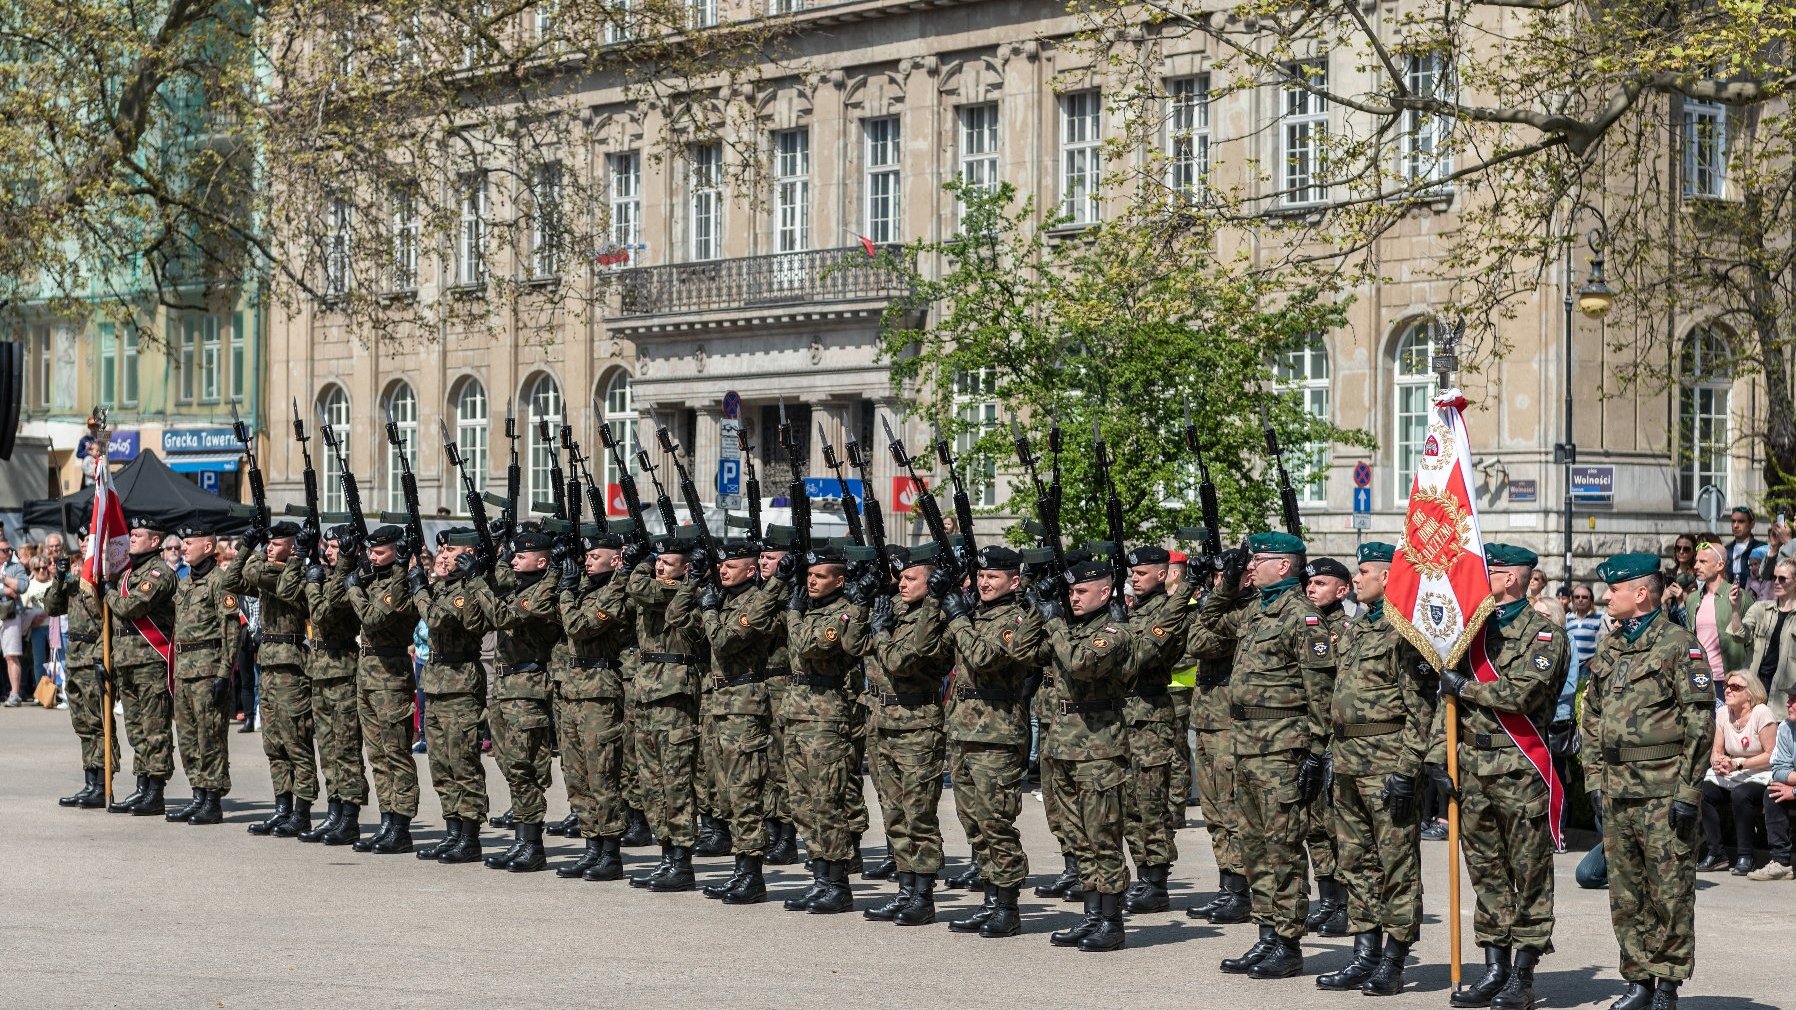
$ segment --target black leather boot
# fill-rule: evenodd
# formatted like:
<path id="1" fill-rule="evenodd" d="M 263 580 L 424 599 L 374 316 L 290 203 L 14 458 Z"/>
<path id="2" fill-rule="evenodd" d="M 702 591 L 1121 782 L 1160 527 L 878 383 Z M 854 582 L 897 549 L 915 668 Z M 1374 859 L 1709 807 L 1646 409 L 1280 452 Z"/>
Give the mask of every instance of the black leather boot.
<path id="1" fill-rule="evenodd" d="M 1100 894 L 1088 893 L 1083 900 L 1084 914 L 1080 921 L 1069 928 L 1051 933 L 1050 941 L 1053 946 L 1068 947 L 1077 946 L 1084 938 L 1097 928 L 1101 918 Z"/>
<path id="2" fill-rule="evenodd" d="M 460 831 L 453 844 L 438 854 L 437 861 L 443 864 L 458 864 L 482 861 L 482 847 L 480 839 L 481 820 L 477 819 L 460 819 Z"/>
<path id="3" fill-rule="evenodd" d="M 274 837 L 292 838 L 312 828 L 311 812 L 311 800 L 303 799 L 295 797 L 293 805 L 293 810 L 286 820 L 275 826 L 271 833 Z"/>
<path id="4" fill-rule="evenodd" d="M 88 794 L 76 807 L 83 809 L 97 809 L 106 806 L 106 795 L 107 781 L 106 777 L 101 769 L 90 769 L 86 771 L 91 778 Z"/>
<path id="5" fill-rule="evenodd" d="M 639 888 L 647 888 L 653 880 L 669 872 L 672 861 L 672 846 L 665 845 L 661 846 L 661 859 L 654 868 L 645 874 L 629 877 L 629 886 Z"/>
<path id="6" fill-rule="evenodd" d="M 377 854 L 395 854 L 413 851 L 413 840 L 410 832 L 411 816 L 394 813 L 392 817 L 392 827 L 385 839 L 375 845 L 372 851 Z M 537 839 L 540 843 L 540 829 Z"/>
<path id="7" fill-rule="evenodd" d="M 1679 982 L 1666 979 L 1659 979 L 1656 983 L 1651 1004 L 1651 1010 L 1677 1010 Z"/>
<path id="8" fill-rule="evenodd" d="M 58 799 L 59 806 L 87 808 L 100 805 L 92 801 L 97 792 L 103 800 L 103 791 L 100 786 L 101 770 L 88 768 L 84 770 L 84 786 L 72 795 Z"/>
<path id="9" fill-rule="evenodd" d="M 1000 886 L 995 888 L 995 898 L 992 914 L 985 921 L 978 931 L 983 938 L 999 938 L 1019 935 L 1022 931 L 1017 902 L 1020 888 L 1016 886 Z"/>
<path id="10" fill-rule="evenodd" d="M 522 825 L 513 823 L 514 840 L 512 844 L 501 852 L 486 856 L 483 861 L 483 865 L 489 869 L 505 869 L 508 863 L 519 854 L 523 846 Z"/>
<path id="11" fill-rule="evenodd" d="M 1076 863 L 1072 855 L 1063 853 L 1063 869 L 1060 875 L 1048 883 L 1034 888 L 1034 893 L 1037 897 L 1052 898 L 1064 898 L 1069 890 L 1076 887 L 1079 881 Z"/>
<path id="12" fill-rule="evenodd" d="M 1088 952 L 1104 952 L 1122 949 L 1125 942 L 1125 929 L 1121 906 L 1121 894 L 1102 894 L 1097 895 L 1099 902 L 1099 919 L 1096 926 L 1081 939 L 1078 944 L 1080 950 Z"/>
<path id="13" fill-rule="evenodd" d="M 1316 979 L 1316 985 L 1319 989 L 1341 991 L 1357 988 L 1373 975 L 1381 959 L 1383 938 L 1380 930 L 1374 930 L 1354 935 L 1354 954 L 1349 963 L 1338 971 L 1321 974 Z"/>
<path id="14" fill-rule="evenodd" d="M 1404 985 L 1404 969 L 1411 947 L 1411 943 L 1390 938 L 1386 940 L 1383 953 L 1374 972 L 1359 988 L 1363 994 L 1378 996 L 1390 996 L 1400 994 Z"/>
<path id="15" fill-rule="evenodd" d="M 1540 951 L 1523 949 L 1514 952 L 1514 963 L 1508 979 L 1504 986 L 1491 1000 L 1491 1006 L 1500 1010 L 1531 1010 L 1534 1000 L 1533 984 L 1534 970 L 1540 958 Z"/>
<path id="16" fill-rule="evenodd" d="M 571 811 L 564 819 L 545 826 L 545 834 L 560 837 L 578 837 L 578 817 Z"/>
<path id="17" fill-rule="evenodd" d="M 313 843 L 321 841 L 323 837 L 331 832 L 340 823 L 343 805 L 341 801 L 330 798 L 327 802 L 327 815 L 324 821 L 308 830 L 300 833 L 296 836 L 300 842 Z"/>
<path id="18" fill-rule="evenodd" d="M 1219 925 L 1247 923 L 1252 917 L 1251 896 L 1248 883 L 1244 875 L 1236 873 L 1223 873 L 1223 880 L 1225 892 L 1222 903 L 1209 916 L 1210 923 Z"/>
<path id="19" fill-rule="evenodd" d="M 544 825 L 540 822 L 518 823 L 517 829 L 521 843 L 517 853 L 506 863 L 505 867 L 508 872 L 518 873 L 542 871 L 547 865 L 543 837 Z"/>
<path id="20" fill-rule="evenodd" d="M 1345 890 L 1334 877 L 1319 877 L 1317 883 L 1318 898 L 1312 905 L 1305 921 L 1305 927 L 1307 931 L 1324 935 L 1345 935 Z M 1340 926 L 1341 933 L 1328 932 L 1331 926 Z M 1337 913 L 1340 921 L 1336 923 Z"/>
<path id="21" fill-rule="evenodd" d="M 584 881 L 615 881 L 623 878 L 623 865 L 621 857 L 621 844 L 618 838 L 601 838 L 601 854 L 599 859 L 581 875 Z"/>
<path id="22" fill-rule="evenodd" d="M 892 880 L 898 872 L 896 862 L 888 847 L 888 853 L 881 862 L 869 870 L 865 870 L 861 875 L 862 879 L 877 880 Z"/>
<path id="23" fill-rule="evenodd" d="M 136 816 L 159 816 L 164 814 L 166 809 L 164 791 L 166 779 L 151 777 L 146 780 L 145 792 L 131 808 L 131 815 Z"/>
<path id="24" fill-rule="evenodd" d="M 807 911 L 811 902 L 815 900 L 828 890 L 828 882 L 824 877 L 825 862 L 815 859 L 812 863 L 812 881 L 807 890 L 798 895 L 784 900 L 783 905 L 786 911 L 802 912 Z"/>
<path id="25" fill-rule="evenodd" d="M 763 860 L 766 865 L 792 865 L 799 861 L 796 845 L 796 827 L 791 821 L 774 821 L 778 835 L 771 845 Z"/>
<path id="26" fill-rule="evenodd" d="M 223 822 L 222 799 L 218 790 L 203 790 L 202 804 L 186 819 L 189 824 L 198 826 L 219 824 Z"/>
<path id="27" fill-rule="evenodd" d="M 624 847 L 642 847 L 654 844 L 655 839 L 648 825 L 643 811 L 635 808 L 628 808 L 626 814 L 626 828 L 620 839 L 620 844 Z"/>
<path id="28" fill-rule="evenodd" d="M 995 913 L 998 890 L 997 886 L 987 883 L 984 889 L 984 899 L 980 909 L 970 915 L 952 921 L 947 925 L 951 932 L 968 933 L 979 932 Z M 870 918 L 872 913 L 868 912 Z"/>
<path id="29" fill-rule="evenodd" d="M 1167 865 L 1143 867 L 1141 871 L 1143 886 L 1134 897 L 1128 899 L 1124 906 L 1128 912 L 1136 913 L 1166 912 L 1170 906 L 1167 886 L 1170 869 Z"/>
<path id="30" fill-rule="evenodd" d="M 1655 986 L 1649 982 L 1629 982 L 1622 996 L 1610 1005 L 1608 1010 L 1650 1010 L 1655 990 Z"/>
<path id="31" fill-rule="evenodd" d="M 1468 986 L 1454 991 L 1450 996 L 1450 1006 L 1460 1008 L 1478 1008 L 1490 1006 L 1493 998 L 1507 983 L 1511 968 L 1511 950 L 1493 945 L 1485 946 L 1486 960 L 1486 972 L 1478 981 Z"/>
<path id="32" fill-rule="evenodd" d="M 148 777 L 144 775 L 137 775 L 135 781 L 135 788 L 133 792 L 122 798 L 115 799 L 108 809 L 110 813 L 128 814 L 135 803 L 140 799 L 147 786 Z M 281 816 L 278 796 L 276 816 Z M 254 833 L 266 834 L 266 830 Z M 255 831 L 254 825 L 250 830 Z"/>
<path id="33" fill-rule="evenodd" d="M 760 903 L 766 900 L 767 892 L 763 872 L 763 856 L 743 856 L 741 873 L 735 886 L 721 898 L 725 905 L 742 905 Z"/>
<path id="34" fill-rule="evenodd" d="M 1278 939 L 1275 928 L 1270 925 L 1259 925 L 1257 941 L 1240 957 L 1225 959 L 1220 963 L 1220 970 L 1225 973 L 1236 974 L 1247 974 L 1277 946 Z"/>
<path id="35" fill-rule="evenodd" d="M 863 918 L 873 921 L 891 922 L 903 908 L 909 904 L 915 883 L 915 875 L 907 872 L 902 872 L 897 875 L 899 887 L 897 893 L 889 900 L 882 904 L 876 905 L 863 910 Z"/>
<path id="36" fill-rule="evenodd" d="M 194 786 L 189 802 L 165 814 L 165 820 L 169 822 L 186 822 L 204 802 L 204 790 Z"/>
<path id="37" fill-rule="evenodd" d="M 1281 937 L 1260 961 L 1249 970 L 1248 974 L 1251 978 L 1260 979 L 1287 978 L 1301 973 L 1303 969 L 1303 957 L 1301 947 L 1298 940 Z"/>
<path id="38" fill-rule="evenodd" d="M 445 816 L 444 821 L 444 834 L 437 842 L 416 848 L 414 852 L 415 858 L 421 861 L 433 861 L 445 851 L 451 847 L 460 834 L 461 818 Z"/>
<path id="39" fill-rule="evenodd" d="M 353 849 L 357 852 L 372 852 L 378 844 L 384 841 L 393 829 L 393 814 L 383 812 L 380 821 L 380 825 L 375 834 L 367 838 L 358 840 L 353 843 Z"/>
<path id="40" fill-rule="evenodd" d="M 854 906 L 852 889 L 848 877 L 850 861 L 817 860 L 824 865 L 824 881 L 826 886 L 822 894 L 808 905 L 806 911 L 812 914 L 838 914 L 852 911 Z"/>
<path id="41" fill-rule="evenodd" d="M 657 893 L 668 893 L 692 891 L 695 887 L 695 877 L 692 864 L 693 848 L 686 846 L 672 846 L 670 850 L 671 864 L 667 873 L 649 882 L 648 890 Z"/>
<path id="42" fill-rule="evenodd" d="M 950 889 L 972 889 L 980 885 L 981 875 L 976 856 L 970 855 L 966 868 L 961 872 L 950 877 L 943 881 L 944 886 Z"/>
<path id="43" fill-rule="evenodd" d="M 588 836 L 585 840 L 585 848 L 580 858 L 573 863 L 555 868 L 555 875 L 560 878 L 567 879 L 580 877 L 599 859 L 603 852 L 602 839 L 597 836 Z"/>
<path id="44" fill-rule="evenodd" d="M 491 817 L 488 821 L 488 825 L 496 828 L 507 829 L 515 828 L 516 824 L 512 808 L 508 809 L 502 813 Z"/>
<path id="45" fill-rule="evenodd" d="M 701 814 L 699 818 L 699 831 L 692 855 L 703 857 L 713 857 L 730 853 L 732 846 L 732 839 L 727 826 L 716 818 Z"/>
<path id="46" fill-rule="evenodd" d="M 275 804 L 273 813 L 267 818 L 262 821 L 249 825 L 247 829 L 249 833 L 265 836 L 270 835 L 275 827 L 285 820 L 291 814 L 293 797 L 291 793 L 280 793 L 275 796 Z"/>
<path id="47" fill-rule="evenodd" d="M 936 922 L 934 895 L 936 875 L 916 873 L 911 875 L 913 884 L 910 899 L 896 914 L 892 921 L 901 926 L 913 926 L 929 924 Z"/>
<path id="48" fill-rule="evenodd" d="M 338 823 L 329 832 L 320 835 L 319 841 L 326 846 L 354 845 L 360 841 L 359 805 L 345 801 L 340 804 Z"/>
<path id="49" fill-rule="evenodd" d="M 1206 919 L 1224 900 L 1226 893 L 1219 880 L 1218 888 L 1209 900 L 1186 909 L 1185 916 L 1195 919 Z"/>
<path id="50" fill-rule="evenodd" d="M 709 899 L 720 899 L 738 884 L 744 872 L 746 856 L 739 854 L 735 856 L 732 874 L 728 878 L 703 885 L 700 889 L 703 896 Z"/>

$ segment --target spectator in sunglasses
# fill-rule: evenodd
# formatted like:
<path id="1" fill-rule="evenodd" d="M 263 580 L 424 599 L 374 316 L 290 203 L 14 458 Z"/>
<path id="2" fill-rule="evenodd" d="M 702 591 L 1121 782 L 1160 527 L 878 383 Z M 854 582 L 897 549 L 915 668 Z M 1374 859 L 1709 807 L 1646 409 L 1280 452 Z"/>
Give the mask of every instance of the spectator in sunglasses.
<path id="1" fill-rule="evenodd" d="M 1769 685 L 1770 697 L 1782 698 L 1789 689 L 1796 688 L 1796 619 L 1791 619 L 1796 613 L 1796 559 L 1785 558 L 1778 561 L 1773 569 L 1772 598 L 1754 603 L 1742 613 L 1736 608 L 1727 630 L 1731 636 L 1745 642 L 1746 669 L 1755 673 L 1761 683 Z"/>

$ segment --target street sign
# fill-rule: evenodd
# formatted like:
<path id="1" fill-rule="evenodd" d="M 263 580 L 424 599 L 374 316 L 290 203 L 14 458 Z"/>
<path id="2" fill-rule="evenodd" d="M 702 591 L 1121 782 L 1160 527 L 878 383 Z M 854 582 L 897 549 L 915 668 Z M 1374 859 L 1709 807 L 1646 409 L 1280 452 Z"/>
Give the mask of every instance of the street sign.
<path id="1" fill-rule="evenodd" d="M 1350 517 L 1351 523 L 1351 528 L 1357 531 L 1368 531 L 1370 528 L 1370 518 L 1369 514 L 1363 513 L 1355 513 Z"/>
<path id="2" fill-rule="evenodd" d="M 1361 485 L 1353 489 L 1352 511 L 1356 514 L 1368 514 L 1371 510 L 1371 493 L 1369 487 Z"/>
<path id="3" fill-rule="evenodd" d="M 719 507 L 726 510 L 738 510 L 744 507 L 744 499 L 742 495 L 738 494 L 725 493 L 719 495 L 718 500 Z"/>
<path id="4" fill-rule="evenodd" d="M 742 421 L 727 416 L 720 423 L 720 457 L 728 459 L 740 459 L 740 445 L 739 436 L 742 426 Z"/>
<path id="5" fill-rule="evenodd" d="M 724 458 L 719 460 L 718 471 L 716 481 L 716 489 L 719 494 L 739 494 L 741 490 L 741 477 L 742 469 L 740 460 L 735 458 Z"/>
<path id="6" fill-rule="evenodd" d="M 1612 465 L 1578 465 L 1570 468 L 1571 490 L 1574 503 L 1584 505 L 1613 505 L 1615 469 Z"/>
<path id="7" fill-rule="evenodd" d="M 805 484 L 808 497 L 818 500 L 840 500 L 842 496 L 842 485 L 835 477 L 805 477 Z M 851 477 L 847 482 L 848 489 L 855 497 L 857 502 L 864 500 L 863 481 Z"/>
<path id="8" fill-rule="evenodd" d="M 1538 500 L 1538 484 L 1536 479 L 1521 479 L 1509 481 L 1506 498 L 1512 502 L 1534 502 Z"/>
<path id="9" fill-rule="evenodd" d="M 1372 479 L 1372 472 L 1370 464 L 1364 460 L 1355 464 L 1353 472 L 1353 481 L 1356 488 L 1364 489 L 1370 487 Z"/>
<path id="10" fill-rule="evenodd" d="M 723 396 L 723 408 L 724 418 L 735 419 L 740 416 L 741 400 L 739 393 L 734 390 L 728 390 Z"/>

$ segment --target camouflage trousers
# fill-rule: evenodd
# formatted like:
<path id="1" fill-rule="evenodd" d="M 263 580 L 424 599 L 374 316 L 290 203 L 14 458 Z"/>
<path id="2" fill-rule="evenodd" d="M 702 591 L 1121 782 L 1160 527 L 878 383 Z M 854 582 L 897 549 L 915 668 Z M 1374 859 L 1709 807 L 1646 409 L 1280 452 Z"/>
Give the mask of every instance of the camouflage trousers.
<path id="1" fill-rule="evenodd" d="M 488 811 L 485 777 L 480 748 L 481 705 L 473 693 L 427 694 L 424 710 L 424 729 L 431 780 L 445 818 L 453 817 L 477 823 L 484 821 Z"/>
<path id="2" fill-rule="evenodd" d="M 1308 808 L 1308 827 L 1304 840 L 1311 870 L 1318 879 L 1338 877 L 1338 859 L 1336 845 L 1332 781 L 1332 772 L 1329 776 L 1330 784 L 1324 791 Z"/>
<path id="3" fill-rule="evenodd" d="M 541 824 L 547 819 L 546 793 L 552 782 L 551 723 L 551 705 L 547 698 L 508 698 L 495 700 L 491 706 L 500 713 L 494 728 L 494 756 L 510 792 L 510 807 L 515 821 L 520 824 Z"/>
<path id="4" fill-rule="evenodd" d="M 1338 876 L 1348 896 L 1349 933 L 1358 934 L 1381 929 L 1392 939 L 1412 943 L 1418 939 L 1422 912 L 1422 892 L 1419 819 L 1412 815 L 1403 825 L 1392 820 L 1382 796 L 1385 775 L 1336 776 L 1333 783 L 1335 832 L 1338 849 Z"/>
<path id="5" fill-rule="evenodd" d="M 889 847 L 899 871 L 934 875 L 943 867 L 944 855 L 939 813 L 945 757 L 945 734 L 940 726 L 919 729 L 878 731 L 871 736 L 870 749 L 873 777 Z"/>
<path id="6" fill-rule="evenodd" d="M 761 857 L 767 850 L 765 793 L 772 739 L 768 716 L 751 714 L 719 714 L 707 718 L 710 737 L 703 749 L 709 752 L 708 764 L 711 772 L 711 793 L 716 804 L 713 815 L 727 820 L 730 829 L 733 853 Z"/>
<path id="7" fill-rule="evenodd" d="M 1189 739 L 1189 723 L 1192 689 L 1178 686 L 1168 688 L 1174 713 L 1173 726 L 1176 740 L 1168 790 L 1168 815 L 1172 830 L 1176 832 L 1186 824 L 1186 799 L 1191 795 L 1193 786 L 1192 763 L 1192 750 Z"/>
<path id="8" fill-rule="evenodd" d="M 1309 906 L 1303 843 L 1311 823 L 1309 813 L 1299 802 L 1296 782 L 1300 751 L 1285 751 L 1269 754 L 1238 755 L 1234 761 L 1239 853 L 1250 885 L 1254 922 L 1273 926 L 1281 937 L 1294 940 L 1303 937 Z"/>
<path id="9" fill-rule="evenodd" d="M 363 743 L 373 775 L 376 798 L 382 813 L 415 816 L 419 800 L 419 785 L 415 760 L 411 752 L 415 696 L 410 688 L 375 689 L 363 687 L 358 690 L 358 710 Z"/>
<path id="10" fill-rule="evenodd" d="M 1027 773 L 1027 747 L 1020 745 L 957 741 L 949 748 L 956 812 L 982 874 L 994 885 L 1006 887 L 1020 886 L 1028 875 L 1028 860 L 1021 843 L 1017 822 Z M 1044 795 L 1049 791 L 1048 759 L 1043 761 Z"/>
<path id="11" fill-rule="evenodd" d="M 717 790 L 716 779 L 718 772 L 716 757 L 717 737 L 717 716 L 702 711 L 702 707 L 698 717 L 700 731 L 699 744 L 695 750 L 694 797 L 695 811 L 708 817 L 722 819 L 725 815 Z"/>
<path id="12" fill-rule="evenodd" d="M 640 714 L 640 705 L 626 699 L 623 710 L 624 732 L 622 751 L 622 764 L 620 776 L 626 806 L 631 809 L 644 810 L 646 801 L 644 796 L 639 754 L 636 743 L 636 735 Z"/>
<path id="13" fill-rule="evenodd" d="M 870 811 L 866 799 L 861 769 L 868 761 L 868 742 L 870 715 L 868 708 L 858 701 L 854 707 L 850 733 L 852 752 L 846 798 L 847 808 L 847 826 L 850 834 L 858 838 L 866 833 L 871 823 Z"/>
<path id="14" fill-rule="evenodd" d="M 1551 837 L 1547 823 L 1548 789 L 1540 775 L 1532 770 L 1487 776 L 1461 774 L 1460 834 L 1468 872 L 1477 899 L 1473 931 L 1476 944 L 1547 952 L 1552 950 L 1554 888 Z"/>
<path id="15" fill-rule="evenodd" d="M 103 771 L 106 767 L 105 743 L 109 729 L 106 710 L 106 697 L 90 660 L 79 663 L 71 661 L 67 668 L 64 687 L 72 729 L 80 741 L 83 768 Z M 110 729 L 112 762 L 115 768 L 119 765 L 122 755 L 119 748 L 117 728 L 113 725 Z"/>
<path id="16" fill-rule="evenodd" d="M 172 701 L 168 686 L 166 665 L 158 664 L 119 668 L 116 673 L 122 701 L 128 739 L 133 752 L 133 773 L 166 780 L 172 775 L 174 766 L 172 735 Z"/>
<path id="17" fill-rule="evenodd" d="M 177 680 L 173 698 L 174 720 L 183 772 L 194 789 L 216 790 L 222 795 L 230 792 L 228 721 L 222 704 L 215 698 L 214 688 L 220 679 L 208 677 L 194 680 Z"/>
<path id="18" fill-rule="evenodd" d="M 1125 836 L 1137 867 L 1170 865 L 1178 858 L 1175 837 L 1176 826 L 1163 803 L 1178 784 L 1175 774 L 1177 752 L 1183 748 L 1177 737 L 1183 723 L 1146 722 L 1127 726 L 1129 782 L 1125 795 L 1126 813 Z M 1179 808 L 1182 814 L 1182 789 Z"/>
<path id="19" fill-rule="evenodd" d="M 622 835 L 626 824 L 625 803 L 621 778 L 625 728 L 621 698 L 613 698 L 557 699 L 557 721 L 560 728 L 563 776 L 572 813 L 577 817 L 582 836 L 614 838 Z"/>
<path id="20" fill-rule="evenodd" d="M 1695 870 L 1694 835 L 1682 836 L 1670 826 L 1671 797 L 1627 799 L 1604 796 L 1603 849 L 1608 861 L 1610 903 L 1613 927 L 1620 947 L 1620 974 L 1626 982 L 1648 982 L 1656 979 L 1685 980 L 1692 976 L 1694 963 Z"/>
<path id="21" fill-rule="evenodd" d="M 1124 809 L 1129 773 L 1127 757 L 1044 762 L 1044 778 L 1050 774 L 1063 804 L 1067 837 L 1080 877 L 1082 890 L 1088 893 L 1120 894 L 1127 889 L 1131 875 L 1124 857 Z"/>
<path id="22" fill-rule="evenodd" d="M 1062 855 L 1072 854 L 1072 844 L 1067 825 L 1068 816 L 1065 796 L 1060 789 L 1058 777 L 1052 771 L 1055 759 L 1042 755 L 1040 759 L 1040 779 L 1045 819 Z"/>
<path id="23" fill-rule="evenodd" d="M 327 798 L 362 806 L 367 804 L 369 789 L 363 766 L 363 749 L 356 683 L 353 676 L 312 681 L 312 697 L 316 744 Z"/>
<path id="24" fill-rule="evenodd" d="M 309 802 L 317 797 L 318 779 L 313 750 L 314 722 L 310 679 L 296 666 L 281 665 L 260 667 L 258 693 L 263 750 L 268 759 L 273 790 L 277 794 L 287 793 Z"/>
<path id="25" fill-rule="evenodd" d="M 851 797 L 862 793 L 850 724 L 841 722 L 793 721 L 787 724 L 785 756 L 790 814 L 812 858 L 845 862 L 854 858 Z"/>
<path id="26" fill-rule="evenodd" d="M 649 825 L 659 844 L 686 847 L 696 844 L 696 758 L 699 730 L 696 699 L 689 695 L 675 695 L 642 704 L 637 713 L 635 740 L 644 810 Z"/>
<path id="27" fill-rule="evenodd" d="M 768 769 L 762 803 L 770 820 L 789 821 L 784 753 L 785 749 L 786 725 L 778 715 L 780 704 L 778 694 L 770 688 L 769 693 L 770 706 L 774 714 L 769 722 L 770 740 L 767 757 Z"/>
<path id="28" fill-rule="evenodd" d="M 1228 730 L 1196 730 L 1196 778 L 1202 814 L 1219 870 L 1241 874 L 1245 873 L 1236 839 L 1237 833 L 1235 794 L 1235 763 Z"/>

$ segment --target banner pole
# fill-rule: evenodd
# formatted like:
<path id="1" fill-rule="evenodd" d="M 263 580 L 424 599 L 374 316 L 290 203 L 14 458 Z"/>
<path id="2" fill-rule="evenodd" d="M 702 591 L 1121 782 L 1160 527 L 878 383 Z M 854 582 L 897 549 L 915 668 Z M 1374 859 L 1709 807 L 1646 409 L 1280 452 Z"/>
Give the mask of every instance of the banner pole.
<path id="1" fill-rule="evenodd" d="M 101 590 L 100 599 L 102 659 L 105 675 L 102 679 L 104 774 L 106 807 L 111 808 L 113 797 L 113 779 L 114 765 L 113 742 L 114 738 L 112 684 L 111 635 L 110 609 Z"/>
<path id="2" fill-rule="evenodd" d="M 1462 976 L 1461 940 L 1462 936 L 1460 858 L 1460 805 L 1456 798 L 1448 797 L 1448 843 L 1447 863 L 1449 898 L 1451 909 L 1449 920 L 1449 953 L 1450 981 L 1455 991 L 1460 987 Z M 1455 789 L 1459 790 L 1458 747 L 1459 728 L 1456 696 L 1448 695 L 1443 700 L 1445 704 L 1446 748 L 1446 769 Z"/>

